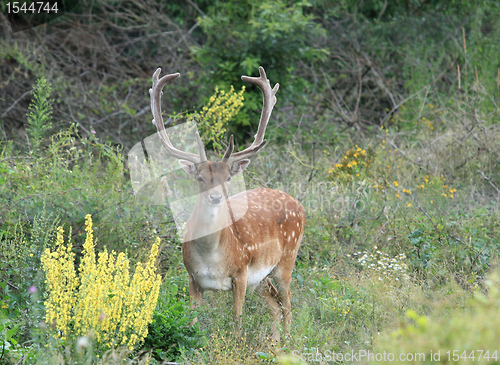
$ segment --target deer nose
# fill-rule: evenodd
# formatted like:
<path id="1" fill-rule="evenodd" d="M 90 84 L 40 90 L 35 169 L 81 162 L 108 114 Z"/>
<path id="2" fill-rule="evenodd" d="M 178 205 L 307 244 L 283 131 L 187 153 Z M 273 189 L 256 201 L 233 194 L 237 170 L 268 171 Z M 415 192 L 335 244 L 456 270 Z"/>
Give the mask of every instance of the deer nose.
<path id="1" fill-rule="evenodd" d="M 219 204 L 222 200 L 222 195 L 219 193 L 211 193 L 210 195 L 209 193 L 210 202 L 213 204 Z"/>

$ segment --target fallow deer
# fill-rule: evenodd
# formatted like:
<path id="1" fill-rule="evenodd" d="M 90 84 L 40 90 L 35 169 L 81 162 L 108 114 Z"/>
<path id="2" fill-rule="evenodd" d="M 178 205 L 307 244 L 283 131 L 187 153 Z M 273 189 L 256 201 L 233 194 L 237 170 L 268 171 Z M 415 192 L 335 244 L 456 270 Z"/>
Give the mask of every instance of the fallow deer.
<path id="1" fill-rule="evenodd" d="M 257 133 L 251 146 L 234 154 L 234 136 L 230 137 L 228 149 L 221 161 L 207 161 L 204 146 L 197 132 L 196 137 L 199 154 L 193 154 L 176 149 L 170 141 L 165 129 L 161 111 L 161 99 L 163 86 L 181 74 L 177 73 L 159 77 L 162 69 L 157 69 L 153 76 L 153 84 L 150 90 L 152 112 L 161 142 L 166 151 L 177 160 L 184 170 L 198 181 L 199 192 L 192 215 L 186 224 L 183 248 L 183 260 L 189 275 L 189 291 L 192 307 L 199 306 L 205 290 L 234 290 L 234 312 L 240 322 L 246 291 L 256 289 L 270 307 L 272 316 L 272 336 L 276 341 L 280 337 L 276 325 L 282 315 L 284 334 L 288 333 L 291 320 L 291 302 L 290 283 L 297 254 L 303 235 L 305 220 L 304 210 L 300 203 L 291 196 L 283 192 L 265 188 L 250 190 L 228 198 L 227 193 L 231 179 L 245 169 L 250 163 L 249 158 L 258 152 L 266 143 L 264 135 L 274 105 L 279 84 L 272 88 L 263 68 L 259 67 L 260 77 L 242 76 L 242 80 L 258 86 L 263 94 L 263 106 Z M 242 212 L 240 220 L 233 218 Z M 271 282 L 272 277 L 276 286 Z"/>

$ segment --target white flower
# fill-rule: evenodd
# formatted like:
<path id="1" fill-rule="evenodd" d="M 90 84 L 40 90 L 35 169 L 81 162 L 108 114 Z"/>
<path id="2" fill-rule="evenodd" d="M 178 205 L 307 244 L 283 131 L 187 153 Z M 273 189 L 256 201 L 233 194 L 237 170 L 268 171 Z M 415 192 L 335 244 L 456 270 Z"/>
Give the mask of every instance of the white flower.
<path id="1" fill-rule="evenodd" d="M 77 350 L 80 351 L 81 351 L 89 347 L 89 341 L 87 337 L 83 336 L 79 338 L 77 342 Z"/>

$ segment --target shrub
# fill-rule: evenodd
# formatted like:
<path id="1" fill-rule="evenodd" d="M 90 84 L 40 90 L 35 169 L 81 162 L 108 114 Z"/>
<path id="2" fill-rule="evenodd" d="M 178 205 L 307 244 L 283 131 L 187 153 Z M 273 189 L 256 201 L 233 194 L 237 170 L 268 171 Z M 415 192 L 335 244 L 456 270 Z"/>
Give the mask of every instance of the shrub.
<path id="1" fill-rule="evenodd" d="M 47 323 L 53 325 L 58 332 L 54 335 L 64 341 L 69 337 L 93 335 L 96 342 L 108 348 L 127 345 L 130 351 L 147 336 L 148 329 L 158 297 L 161 277 L 155 273 L 155 262 L 158 256 L 159 238 L 152 246 L 148 262 L 144 265 L 137 263 L 132 279 L 129 275 L 129 262 L 125 254 L 105 251 L 100 253 L 96 262 L 91 215 L 86 215 L 86 238 L 83 255 L 77 275 L 74 264 L 74 255 L 71 242 L 64 246 L 63 231 L 60 227 L 57 233 L 57 249 L 52 253 L 48 248 L 42 256 L 43 269 L 46 272 L 49 296 L 45 303 Z"/>
<path id="2" fill-rule="evenodd" d="M 335 181 L 339 180 L 342 181 L 358 180 L 370 174 L 370 169 L 373 163 L 373 151 L 370 149 L 366 150 L 356 146 L 354 148 L 350 148 L 342 158 L 341 163 L 337 163 L 328 171 L 330 180 Z"/>
<path id="3" fill-rule="evenodd" d="M 500 318 L 498 314 L 498 307 L 500 303 L 500 293 L 498 289 L 498 272 L 487 279 L 488 294 L 476 293 L 475 298 L 471 299 L 466 309 L 457 309 L 448 314 L 438 313 L 434 316 L 426 316 L 417 314 L 414 310 L 407 310 L 406 319 L 400 324 L 399 328 L 383 338 L 378 345 L 374 353 L 380 353 L 384 352 L 395 354 L 395 359 L 401 354 L 420 354 L 420 359 L 415 358 L 412 364 L 443 364 L 452 362 L 469 363 L 493 363 L 498 364 L 498 339 L 500 335 Z"/>
<path id="4" fill-rule="evenodd" d="M 153 320 L 149 327 L 148 335 L 144 343 L 144 350 L 152 350 L 152 354 L 155 359 L 161 361 L 175 361 L 180 359 L 182 353 L 200 346 L 201 341 L 198 324 L 189 327 L 189 323 L 196 317 L 196 313 L 189 309 L 189 300 L 186 294 L 186 288 L 184 285 L 182 291 L 179 291 L 179 287 L 172 281 L 163 286 L 160 295 L 158 306 L 153 316 Z"/>

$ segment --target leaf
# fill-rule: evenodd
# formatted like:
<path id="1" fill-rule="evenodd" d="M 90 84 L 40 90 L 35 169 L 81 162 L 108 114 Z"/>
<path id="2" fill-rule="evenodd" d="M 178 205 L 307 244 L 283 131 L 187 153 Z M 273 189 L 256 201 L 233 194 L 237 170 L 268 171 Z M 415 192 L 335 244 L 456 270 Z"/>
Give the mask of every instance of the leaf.
<path id="1" fill-rule="evenodd" d="M 174 297 L 178 292 L 178 286 L 174 284 L 173 283 L 170 287 L 170 292 Z"/>
<path id="2" fill-rule="evenodd" d="M 269 359 L 273 356 L 269 354 L 264 352 L 256 352 L 256 354 L 255 355 L 261 359 Z"/>
<path id="3" fill-rule="evenodd" d="M 302 276 L 297 274 L 296 277 L 297 280 L 300 286 L 303 286 L 304 285 L 304 281 L 302 277 Z"/>
<path id="4" fill-rule="evenodd" d="M 12 328 L 6 331 L 5 338 L 6 341 L 11 340 L 12 337 L 17 331 L 21 325 L 22 324 L 17 324 Z"/>

